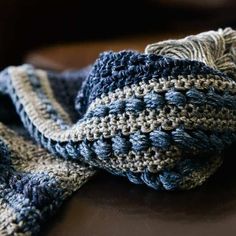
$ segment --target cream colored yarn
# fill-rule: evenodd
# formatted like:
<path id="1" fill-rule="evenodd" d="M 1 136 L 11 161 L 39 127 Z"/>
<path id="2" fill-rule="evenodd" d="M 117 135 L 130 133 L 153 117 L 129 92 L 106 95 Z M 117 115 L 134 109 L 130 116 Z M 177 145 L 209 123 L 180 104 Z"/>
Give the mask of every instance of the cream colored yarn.
<path id="1" fill-rule="evenodd" d="M 199 35 L 192 35 L 182 39 L 176 40 L 172 40 L 162 41 L 157 43 L 149 44 L 146 48 L 144 52 L 148 54 L 151 53 L 173 57 L 177 59 L 188 59 L 203 62 L 213 68 L 221 71 L 236 78 L 235 74 L 236 70 L 236 53 L 235 49 L 236 43 L 236 31 L 229 28 L 221 29 L 217 31 L 210 31 L 198 34 Z"/>

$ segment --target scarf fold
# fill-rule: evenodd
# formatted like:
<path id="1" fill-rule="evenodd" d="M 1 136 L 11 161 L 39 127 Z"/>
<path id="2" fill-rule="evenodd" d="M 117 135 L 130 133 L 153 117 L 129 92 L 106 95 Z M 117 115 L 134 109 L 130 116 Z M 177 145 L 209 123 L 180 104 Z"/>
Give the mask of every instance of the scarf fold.
<path id="1" fill-rule="evenodd" d="M 7 113 L 15 109 L 24 127 L 19 128 L 9 122 L 8 127 L 0 123 L 0 234 L 30 235 L 38 232 L 41 224 L 62 203 L 64 199 L 77 189 L 100 169 L 106 170 L 110 173 L 126 177 L 133 183 L 146 185 L 157 190 L 191 189 L 202 184 L 219 168 L 223 161 L 222 152 L 236 141 L 236 113 L 235 50 L 236 32 L 228 28 L 224 30 L 211 31 L 179 40 L 170 40 L 146 46 L 145 54 L 132 51 L 110 52 L 102 53 L 93 65 L 82 70 L 60 73 L 49 72 L 37 69 L 30 65 L 10 67 L 0 73 L 0 97 L 9 96 L 13 104 L 8 104 L 0 113 L 6 117 Z M 3 118 L 5 125 L 9 121 Z"/>

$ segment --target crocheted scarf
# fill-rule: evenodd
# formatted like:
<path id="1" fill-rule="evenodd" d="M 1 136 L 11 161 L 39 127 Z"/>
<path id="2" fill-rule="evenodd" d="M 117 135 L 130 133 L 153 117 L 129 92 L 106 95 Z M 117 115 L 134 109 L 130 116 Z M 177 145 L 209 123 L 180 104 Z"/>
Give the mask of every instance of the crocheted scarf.
<path id="1" fill-rule="evenodd" d="M 0 235 L 30 235 L 39 232 L 41 224 L 55 211 L 65 198 L 74 192 L 101 168 L 113 174 L 126 177 L 135 184 L 144 184 L 156 190 L 181 190 L 190 189 L 200 185 L 219 168 L 223 160 L 221 153 L 236 140 L 236 55 L 234 45 L 236 41 L 236 32 L 229 28 L 223 30 L 211 31 L 179 40 L 170 40 L 148 45 L 143 53 L 128 51 L 102 53 L 93 65 L 79 71 L 72 71 L 61 73 L 49 72 L 37 69 L 30 65 L 10 67 L 1 72 L 0 83 L 1 122 L 0 127 Z M 19 116 L 23 126 L 18 120 Z"/>

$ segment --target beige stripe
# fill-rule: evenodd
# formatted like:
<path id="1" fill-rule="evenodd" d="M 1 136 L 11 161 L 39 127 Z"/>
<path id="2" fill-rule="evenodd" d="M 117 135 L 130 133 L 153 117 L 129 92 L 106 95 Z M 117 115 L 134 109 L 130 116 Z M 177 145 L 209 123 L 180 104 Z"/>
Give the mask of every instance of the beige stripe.
<path id="1" fill-rule="evenodd" d="M 112 102 L 119 100 L 125 100 L 130 98 L 134 96 L 138 97 L 143 97 L 152 91 L 159 92 L 167 91 L 171 88 L 175 88 L 178 90 L 185 90 L 190 89 L 194 87 L 200 90 L 208 89 L 210 85 L 211 86 L 216 89 L 222 91 L 228 91 L 233 94 L 236 94 L 236 82 L 226 80 L 219 76 L 215 75 L 204 75 L 206 76 L 200 75 L 194 77 L 191 75 L 185 76 L 187 77 L 182 76 L 178 76 L 177 79 L 171 76 L 168 77 L 168 80 L 161 78 L 156 81 L 156 79 L 151 79 L 148 83 L 141 82 L 136 85 L 131 85 L 131 87 L 126 86 L 121 89 L 117 88 L 114 92 L 110 92 L 106 95 L 101 95 L 101 98 L 97 98 L 89 105 L 88 111 L 93 110 L 96 106 L 101 105 L 106 105 Z"/>
<path id="2" fill-rule="evenodd" d="M 166 130 L 171 130 L 177 127 L 182 123 L 186 128 L 193 129 L 199 126 L 199 125 L 209 130 L 213 128 L 222 130 L 226 128 L 233 130 L 235 130 L 236 124 L 236 118 L 233 111 L 224 108 L 220 111 L 218 111 L 209 106 L 206 106 L 202 113 L 199 113 L 199 108 L 194 107 L 190 105 L 185 106 L 181 111 L 178 111 L 176 107 L 168 105 L 162 110 L 158 111 L 159 115 L 156 110 L 151 110 L 147 109 L 137 115 L 139 116 L 136 118 L 136 114 L 127 112 L 116 116 L 112 115 L 107 116 L 103 118 L 93 118 L 77 126 L 76 125 L 67 133 L 70 135 L 70 139 L 74 141 L 82 141 L 85 137 L 89 140 L 93 140 L 98 139 L 102 136 L 106 138 L 112 137 L 116 135 L 119 130 L 125 135 L 129 135 L 139 130 L 140 130 L 144 133 L 148 133 L 159 127 L 161 127 Z M 170 113 L 168 114 L 165 113 L 165 108 L 170 107 Z M 188 107 L 192 108 L 192 112 L 190 114 L 188 111 Z"/>
<path id="3" fill-rule="evenodd" d="M 99 166 L 106 169 L 114 169 L 117 171 L 125 172 L 130 171 L 137 173 L 142 172 L 146 170 L 146 167 L 151 173 L 156 173 L 166 167 L 170 167 L 172 166 L 182 158 L 181 154 L 182 154 L 181 150 L 177 147 L 175 146 L 171 146 L 168 151 L 164 151 L 153 147 L 148 149 L 144 152 L 137 153 L 133 151 L 131 151 L 126 155 L 121 156 L 117 156 L 115 155 L 110 158 L 107 160 L 100 160 L 99 162 Z"/>

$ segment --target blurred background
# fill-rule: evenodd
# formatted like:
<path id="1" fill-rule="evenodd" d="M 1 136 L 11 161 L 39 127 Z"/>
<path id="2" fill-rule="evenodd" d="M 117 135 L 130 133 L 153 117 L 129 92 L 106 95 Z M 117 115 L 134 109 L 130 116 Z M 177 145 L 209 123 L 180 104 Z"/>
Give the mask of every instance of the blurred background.
<path id="1" fill-rule="evenodd" d="M 63 69 L 71 67 L 83 66 L 96 56 L 99 51 L 104 49 L 115 48 L 119 49 L 125 46 L 129 47 L 135 44 L 134 48 L 137 49 L 146 44 L 147 40 L 152 41 L 162 39 L 178 37 L 211 29 L 229 26 L 233 28 L 236 26 L 236 0 L 189 0 L 119 0 L 111 1 L 101 0 L 97 1 L 81 0 L 74 1 L 70 0 L 0 0 L 0 67 L 2 68 L 11 64 L 19 64 L 26 61 L 40 67 L 46 67 L 54 69 Z M 94 56 L 86 55 L 90 52 L 94 52 Z M 118 46 L 118 42 L 124 42 Z M 52 51 L 51 45 L 55 48 Z M 115 40 L 116 43 L 111 43 Z"/>

